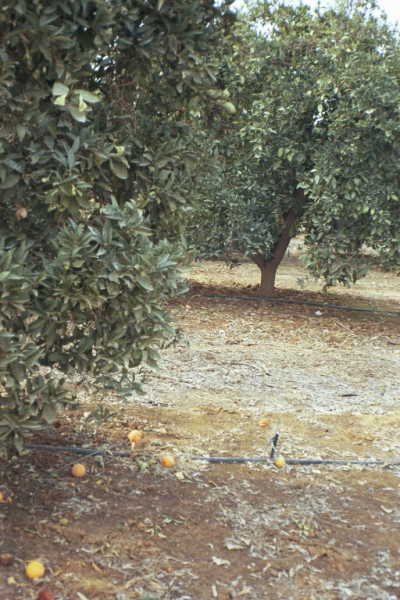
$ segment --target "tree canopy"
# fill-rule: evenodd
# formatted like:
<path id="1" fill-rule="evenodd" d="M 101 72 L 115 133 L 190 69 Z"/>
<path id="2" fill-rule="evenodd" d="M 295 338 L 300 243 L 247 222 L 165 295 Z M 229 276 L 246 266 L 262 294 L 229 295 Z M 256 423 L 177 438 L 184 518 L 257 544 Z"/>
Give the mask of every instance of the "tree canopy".
<path id="1" fill-rule="evenodd" d="M 399 36 L 373 9 L 370 2 L 361 2 L 353 7 L 346 4 L 330 10 L 312 9 L 304 5 L 293 7 L 273 2 L 257 2 L 238 22 L 236 29 L 225 42 L 219 54 L 219 87 L 229 90 L 237 114 L 224 118 L 209 111 L 210 134 L 209 145 L 217 157 L 219 168 L 213 169 L 191 228 L 192 242 L 202 255 L 241 253 L 252 259 L 261 269 L 260 292 L 265 295 L 273 293 L 276 271 L 292 236 L 304 234 L 308 268 L 314 276 L 324 278 L 327 285 L 353 283 L 368 269 L 365 245 L 375 250 L 381 263 L 390 268 L 398 268 L 400 263 L 399 143 L 400 125 L 400 57 Z"/>
<path id="2" fill-rule="evenodd" d="M 207 56 L 232 18 L 223 6 L 215 7 L 213 1 L 156 0 L 4 0 L 0 16 L 0 181 L 2 218 L 0 225 L 0 445 L 23 448 L 23 434 L 52 421 L 57 407 L 66 399 L 60 375 L 73 370 L 94 375 L 98 380 L 117 377 L 130 391 L 135 388 L 134 368 L 144 362 L 154 364 L 159 346 L 174 338 L 175 330 L 162 306 L 164 301 L 184 288 L 179 269 L 185 254 L 181 229 L 189 202 L 194 158 L 189 118 L 185 117 L 195 97 L 197 103 L 215 79 Z"/>

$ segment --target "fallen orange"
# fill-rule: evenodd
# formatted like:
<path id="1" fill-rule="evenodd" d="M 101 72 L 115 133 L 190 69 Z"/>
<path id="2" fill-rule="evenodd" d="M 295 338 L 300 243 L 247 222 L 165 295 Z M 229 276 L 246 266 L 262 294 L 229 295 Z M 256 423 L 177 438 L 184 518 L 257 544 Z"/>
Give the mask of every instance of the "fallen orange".
<path id="1" fill-rule="evenodd" d="M 131 430 L 128 435 L 128 439 L 131 443 L 134 442 L 138 442 L 142 440 L 143 436 L 143 432 L 140 430 Z"/>
<path id="2" fill-rule="evenodd" d="M 275 460 L 274 462 L 275 466 L 279 468 L 283 468 L 286 464 L 284 457 L 280 456 L 278 456 Z"/>
<path id="3" fill-rule="evenodd" d="M 267 427 L 269 424 L 269 420 L 267 418 L 263 418 L 261 419 L 260 419 L 258 424 L 259 424 L 260 427 Z"/>
<path id="4" fill-rule="evenodd" d="M 172 467 L 175 465 L 175 459 L 173 456 L 169 455 L 165 455 L 161 457 L 160 461 L 162 466 L 167 468 Z"/>
<path id="5" fill-rule="evenodd" d="M 31 579 L 34 579 L 39 578 L 43 576 L 45 572 L 45 568 L 42 562 L 41 562 L 37 560 L 32 560 L 26 564 L 25 571 L 27 577 Z"/>
<path id="6" fill-rule="evenodd" d="M 44 589 L 39 592 L 39 593 L 36 600 L 55 600 L 53 593 L 51 591 Z"/>
<path id="7" fill-rule="evenodd" d="M 83 477 L 86 473 L 86 469 L 85 465 L 78 463 L 77 463 L 73 465 L 71 469 L 71 472 L 74 477 Z"/>

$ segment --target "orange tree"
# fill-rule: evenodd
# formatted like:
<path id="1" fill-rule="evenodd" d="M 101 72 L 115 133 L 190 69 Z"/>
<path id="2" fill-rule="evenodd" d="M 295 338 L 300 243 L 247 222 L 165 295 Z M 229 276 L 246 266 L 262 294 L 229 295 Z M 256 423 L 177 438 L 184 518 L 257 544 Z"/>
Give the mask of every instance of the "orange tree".
<path id="1" fill-rule="evenodd" d="M 61 374 L 72 371 L 91 374 L 98 380 L 116 380 L 130 392 L 136 388 L 133 368 L 144 362 L 154 364 L 158 348 L 176 335 L 163 306 L 165 300 L 184 289 L 179 269 L 184 253 L 182 226 L 190 199 L 191 178 L 195 162 L 189 116 L 194 102 L 198 104 L 215 77 L 206 55 L 229 24 L 230 12 L 211 0 L 41 0 L 3 0 L 0 16 L 0 171 L 1 208 L 0 237 L 0 447 L 23 448 L 23 435 L 52 421 L 59 405 L 66 401 Z"/>
<path id="2" fill-rule="evenodd" d="M 362 1 L 350 8 L 344 3 L 332 10 L 313 10 L 306 6 L 292 7 L 269 1 L 252 4 L 252 9 L 238 20 L 237 28 L 225 41 L 218 56 L 220 67 L 218 81 L 220 98 L 229 91 L 237 113 L 223 117 L 212 110 L 208 111 L 207 127 L 209 159 L 214 165 L 201 191 L 202 199 L 189 230 L 192 243 L 201 256 L 244 254 L 259 266 L 261 277 L 260 294 L 273 294 L 277 270 L 292 237 L 301 232 L 305 237 L 308 269 L 316 277 L 322 277 L 326 285 L 351 284 L 366 273 L 369 264 L 364 252 L 365 245 L 375 249 L 379 261 L 387 267 L 398 268 L 400 263 L 399 149 L 400 145 L 400 54 L 398 33 L 371 9 L 371 3 Z"/>

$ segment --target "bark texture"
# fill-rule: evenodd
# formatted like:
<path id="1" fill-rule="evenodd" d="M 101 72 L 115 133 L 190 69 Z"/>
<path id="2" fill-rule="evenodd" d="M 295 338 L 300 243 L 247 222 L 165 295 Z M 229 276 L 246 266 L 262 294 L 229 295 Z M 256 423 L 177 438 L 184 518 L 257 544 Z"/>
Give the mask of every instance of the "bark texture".
<path id="1" fill-rule="evenodd" d="M 258 294 L 262 296 L 270 296 L 274 293 L 275 287 L 275 282 L 277 270 L 284 256 L 292 237 L 291 232 L 292 228 L 298 217 L 297 213 L 294 209 L 290 209 L 287 216 L 279 238 L 275 246 L 273 255 L 271 259 L 267 260 L 260 254 L 253 255 L 252 259 L 259 268 L 261 273 L 261 279 Z M 298 193 L 302 192 L 300 189 Z"/>

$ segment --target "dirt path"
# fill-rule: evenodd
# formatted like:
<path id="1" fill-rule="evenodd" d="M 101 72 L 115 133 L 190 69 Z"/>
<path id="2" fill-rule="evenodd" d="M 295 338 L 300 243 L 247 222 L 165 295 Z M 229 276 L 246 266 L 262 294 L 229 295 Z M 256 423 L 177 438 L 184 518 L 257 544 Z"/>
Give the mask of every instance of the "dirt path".
<path id="1" fill-rule="evenodd" d="M 111 393 L 95 394 L 89 385 L 78 387 L 79 406 L 62 417 L 53 429 L 31 441 L 127 450 L 126 432 L 137 426 L 145 431 L 145 441 L 136 447 L 131 458 L 85 458 L 89 474 L 80 481 L 69 476 L 72 455 L 38 452 L 1 466 L 2 489 L 11 501 L 0 504 L 0 552 L 10 552 L 15 559 L 10 566 L 0 566 L 0 597 L 5 600 L 30 600 L 44 587 L 58 600 L 112 599 L 171 600 L 245 599 L 320 600 L 395 600 L 400 597 L 400 468 L 381 468 L 316 466 L 275 468 L 272 464 L 220 465 L 190 459 L 196 455 L 268 457 L 271 436 L 278 431 L 281 436 L 280 450 L 285 457 L 366 458 L 393 460 L 400 455 L 400 376 L 400 318 L 393 315 L 343 312 L 299 305 L 269 304 L 232 299 L 204 298 L 204 294 L 249 295 L 257 273 L 247 264 L 233 271 L 216 262 L 197 265 L 190 273 L 192 284 L 190 295 L 174 302 L 171 308 L 187 340 L 163 352 L 159 371 L 145 373 L 146 395 L 129 402 Z M 399 279 L 375 272 L 358 290 L 330 296 L 329 302 L 400 310 Z M 46 563 L 46 577 L 36 584 L 28 581 L 23 574 L 23 561 L 39 557 Z M 297 263 L 287 262 L 280 275 L 282 283 L 294 288 L 302 274 Z M 321 293 L 290 292 L 290 298 L 328 302 Z M 160 467 L 159 456 L 173 453 L 178 463 L 171 470 Z M 261 416 L 269 419 L 267 428 L 258 426 Z M 106 409 L 96 413 L 100 397 Z"/>

